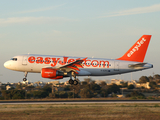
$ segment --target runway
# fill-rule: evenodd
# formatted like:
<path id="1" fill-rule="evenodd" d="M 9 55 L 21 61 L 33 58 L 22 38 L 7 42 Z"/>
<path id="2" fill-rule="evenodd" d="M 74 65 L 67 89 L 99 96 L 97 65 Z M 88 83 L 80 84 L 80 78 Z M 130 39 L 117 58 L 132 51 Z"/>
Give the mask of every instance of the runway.
<path id="1" fill-rule="evenodd" d="M 160 100 L 62 100 L 64 101 L 60 100 L 59 101 L 57 100 L 53 101 L 0 101 L 0 105 L 4 105 L 11 104 L 11 105 L 18 104 L 94 104 L 92 103 L 96 104 L 100 104 L 104 103 L 102 104 L 106 103 L 104 104 L 117 103 L 160 103 Z"/>

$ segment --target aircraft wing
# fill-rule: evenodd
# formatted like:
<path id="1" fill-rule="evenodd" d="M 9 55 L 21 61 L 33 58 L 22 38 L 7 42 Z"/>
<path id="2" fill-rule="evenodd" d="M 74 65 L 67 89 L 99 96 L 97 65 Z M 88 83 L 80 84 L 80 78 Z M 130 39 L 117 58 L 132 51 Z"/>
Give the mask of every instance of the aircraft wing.
<path id="1" fill-rule="evenodd" d="M 135 68 L 142 67 L 146 64 L 148 63 L 139 63 L 137 64 L 130 64 L 129 67 L 131 68 Z"/>
<path id="2" fill-rule="evenodd" d="M 80 71 L 79 68 L 83 68 L 82 63 L 86 58 L 82 59 L 79 59 L 75 61 L 68 64 L 62 66 L 57 69 L 64 72 L 68 72 L 72 71 L 76 73 L 79 73 L 76 71 Z"/>
<path id="3" fill-rule="evenodd" d="M 76 71 L 80 71 L 79 68 L 83 68 L 82 63 L 85 59 L 88 59 L 86 58 L 83 59 L 79 59 L 75 61 L 65 65 L 58 67 L 48 67 L 46 68 L 56 69 L 63 72 L 68 72 L 72 71 L 76 73 L 77 74 L 79 73 Z"/>

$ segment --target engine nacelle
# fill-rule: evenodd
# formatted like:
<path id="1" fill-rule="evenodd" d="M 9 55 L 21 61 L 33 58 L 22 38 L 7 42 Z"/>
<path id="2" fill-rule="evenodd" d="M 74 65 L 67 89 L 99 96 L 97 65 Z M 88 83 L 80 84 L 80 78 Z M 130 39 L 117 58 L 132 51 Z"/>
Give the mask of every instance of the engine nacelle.
<path id="1" fill-rule="evenodd" d="M 57 79 L 62 79 L 63 77 L 64 76 L 60 75 L 58 71 L 57 70 L 57 69 L 43 68 L 42 68 L 41 72 L 41 76 L 44 78 Z"/>
<path id="2" fill-rule="evenodd" d="M 63 79 L 63 76 L 56 76 L 58 77 L 50 78 L 51 79 Z"/>

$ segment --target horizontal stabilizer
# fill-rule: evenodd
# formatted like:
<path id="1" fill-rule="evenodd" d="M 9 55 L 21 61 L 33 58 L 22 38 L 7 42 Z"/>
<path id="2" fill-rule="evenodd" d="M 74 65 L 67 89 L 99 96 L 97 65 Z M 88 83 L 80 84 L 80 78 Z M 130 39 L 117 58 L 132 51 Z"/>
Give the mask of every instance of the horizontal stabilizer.
<path id="1" fill-rule="evenodd" d="M 133 68 L 142 67 L 146 64 L 148 63 L 139 63 L 137 64 L 131 64 L 130 63 L 129 68 Z"/>

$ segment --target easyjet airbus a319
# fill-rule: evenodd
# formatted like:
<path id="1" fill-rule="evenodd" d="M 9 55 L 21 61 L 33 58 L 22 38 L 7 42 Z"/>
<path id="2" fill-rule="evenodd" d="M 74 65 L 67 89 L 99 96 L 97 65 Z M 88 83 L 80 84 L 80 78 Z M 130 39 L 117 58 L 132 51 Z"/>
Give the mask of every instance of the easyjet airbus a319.
<path id="1" fill-rule="evenodd" d="M 62 79 L 65 77 L 70 77 L 69 83 L 72 84 L 77 85 L 78 81 L 76 80 L 76 76 L 106 76 L 111 75 L 120 74 L 148 69 L 153 67 L 153 65 L 148 63 L 143 63 L 145 56 L 151 37 L 151 35 L 143 35 L 123 56 L 119 58 L 115 59 L 109 59 L 91 58 L 85 57 L 87 58 L 81 57 L 60 56 L 50 55 L 46 55 L 28 54 L 15 56 L 8 61 L 4 63 L 5 67 L 11 70 L 20 71 L 25 73 L 25 78 L 24 76 L 23 81 L 27 81 L 27 75 L 29 72 L 36 73 L 41 73 L 42 78 L 58 79 Z M 74 80 L 71 78 L 74 77 Z"/>

